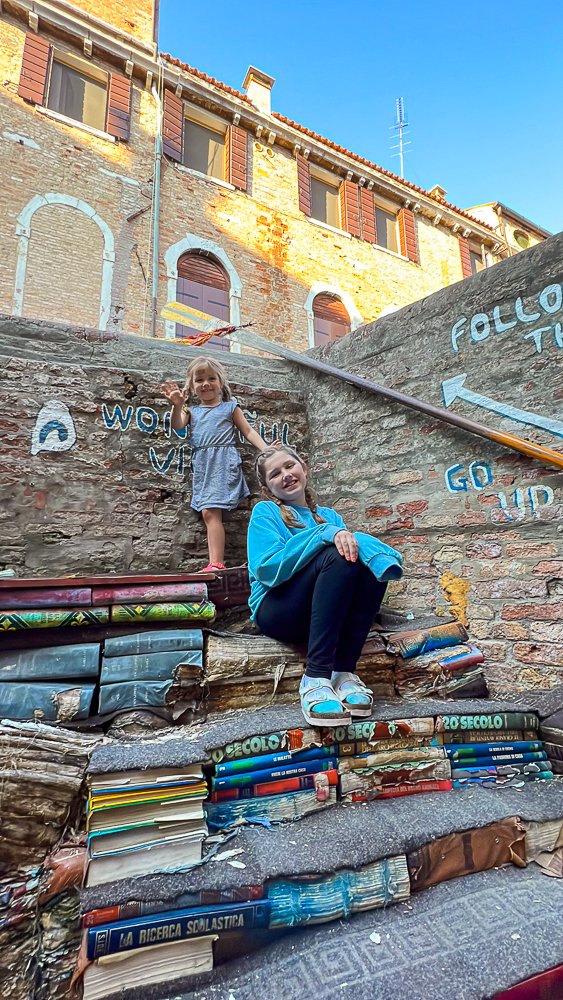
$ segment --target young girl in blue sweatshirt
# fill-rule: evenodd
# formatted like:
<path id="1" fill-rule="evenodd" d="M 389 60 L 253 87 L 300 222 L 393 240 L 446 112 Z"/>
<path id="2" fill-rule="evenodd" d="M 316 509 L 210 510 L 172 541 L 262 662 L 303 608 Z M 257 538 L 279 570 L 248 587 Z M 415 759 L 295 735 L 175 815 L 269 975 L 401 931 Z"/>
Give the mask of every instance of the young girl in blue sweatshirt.
<path id="1" fill-rule="evenodd" d="M 370 535 L 348 531 L 340 515 L 332 509 L 316 506 L 307 484 L 307 467 L 297 453 L 288 447 L 270 447 L 261 452 L 256 463 L 257 476 L 266 500 L 254 506 L 248 532 L 248 557 L 251 587 L 249 603 L 252 617 L 264 634 L 280 641 L 307 645 L 307 663 L 300 687 L 301 706 L 306 721 L 313 725 L 331 726 L 350 721 L 351 716 L 370 717 L 373 705 L 372 693 L 355 674 L 356 665 L 374 618 L 380 606 L 389 580 L 401 578 L 402 558 L 399 553 Z"/>

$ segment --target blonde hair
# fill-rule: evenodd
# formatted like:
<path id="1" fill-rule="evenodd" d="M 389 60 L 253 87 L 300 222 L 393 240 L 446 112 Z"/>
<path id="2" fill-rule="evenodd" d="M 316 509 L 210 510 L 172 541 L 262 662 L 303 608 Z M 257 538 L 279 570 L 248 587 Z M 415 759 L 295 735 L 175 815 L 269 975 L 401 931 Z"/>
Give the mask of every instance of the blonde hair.
<path id="1" fill-rule="evenodd" d="M 185 388 L 190 394 L 194 395 L 194 389 L 196 373 L 203 368 L 207 368 L 217 375 L 220 383 L 222 400 L 225 402 L 231 400 L 232 396 L 231 390 L 228 382 L 226 370 L 220 362 L 212 358 L 203 356 L 198 356 L 189 364 L 186 374 Z"/>
<path id="2" fill-rule="evenodd" d="M 265 465 L 268 459 L 283 452 L 297 460 L 303 468 L 304 461 L 295 450 L 288 446 L 276 445 L 267 448 L 258 454 L 255 465 L 256 475 L 264 498 L 273 502 L 279 507 L 282 519 L 285 525 L 290 528 L 305 528 L 304 524 L 300 522 L 293 511 L 271 492 L 266 483 Z M 322 524 L 327 522 L 317 511 L 317 504 L 311 489 L 307 485 L 305 491 L 305 499 L 316 523 Z"/>

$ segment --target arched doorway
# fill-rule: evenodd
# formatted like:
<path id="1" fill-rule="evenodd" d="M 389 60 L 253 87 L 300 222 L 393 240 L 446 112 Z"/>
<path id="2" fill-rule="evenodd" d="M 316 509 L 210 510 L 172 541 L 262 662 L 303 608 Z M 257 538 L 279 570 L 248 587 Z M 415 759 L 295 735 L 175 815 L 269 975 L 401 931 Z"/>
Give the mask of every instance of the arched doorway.
<path id="1" fill-rule="evenodd" d="M 196 250 L 190 250 L 180 256 L 177 262 L 177 281 L 176 300 L 215 317 L 220 321 L 217 325 L 228 325 L 230 321 L 229 278 L 223 266 L 209 253 Z M 222 337 L 212 337 L 206 346 L 213 349 L 225 351 L 229 351 L 229 341 Z M 195 335 L 198 331 L 182 324 L 176 324 L 176 337 L 183 338 Z"/>
<path id="2" fill-rule="evenodd" d="M 346 335 L 351 332 L 351 324 L 350 317 L 343 303 L 339 297 L 331 293 L 324 292 L 316 295 L 313 301 L 314 341 L 314 346 L 323 346 Z"/>

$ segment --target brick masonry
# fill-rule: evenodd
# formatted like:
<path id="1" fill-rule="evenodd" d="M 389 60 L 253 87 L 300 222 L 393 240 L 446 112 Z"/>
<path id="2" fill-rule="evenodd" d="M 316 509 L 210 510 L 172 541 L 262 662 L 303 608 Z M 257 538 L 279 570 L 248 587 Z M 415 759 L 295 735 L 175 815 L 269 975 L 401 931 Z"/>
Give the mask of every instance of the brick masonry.
<path id="1" fill-rule="evenodd" d="M 547 687 L 563 680 L 563 473 L 491 442 L 310 371 L 304 377 L 309 414 L 315 483 L 322 498 L 340 509 L 353 527 L 374 533 L 404 553 L 405 578 L 391 588 L 394 605 L 406 609 L 431 606 L 460 615 L 486 656 L 488 677 L 495 694 L 511 688 Z M 441 407 L 443 381 L 465 373 L 465 388 L 496 402 L 559 421 L 556 434 L 510 419 L 459 397 L 450 408 L 473 420 L 561 451 L 562 329 L 563 236 L 558 236 L 515 258 L 367 326 L 321 353 L 325 361 Z"/>

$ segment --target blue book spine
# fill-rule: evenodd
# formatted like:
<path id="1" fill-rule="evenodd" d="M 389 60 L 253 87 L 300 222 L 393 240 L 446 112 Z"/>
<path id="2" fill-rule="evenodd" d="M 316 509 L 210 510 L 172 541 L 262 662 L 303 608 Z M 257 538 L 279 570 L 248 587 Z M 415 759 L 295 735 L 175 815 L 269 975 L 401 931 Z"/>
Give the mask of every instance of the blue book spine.
<path id="1" fill-rule="evenodd" d="M 153 653 L 143 653 L 134 655 L 103 657 L 102 661 L 101 680 L 102 684 L 137 680 L 156 681 L 173 679 L 176 667 L 180 664 L 186 664 L 202 669 L 202 650 L 180 650 Z"/>
<path id="2" fill-rule="evenodd" d="M 99 671 L 100 643 L 85 643 L 25 650 L 16 650 L 6 653 L 0 653 L 0 676 L 4 682 L 21 680 L 42 681 L 58 680 L 63 681 L 72 678 L 97 678 Z"/>
<path id="3" fill-rule="evenodd" d="M 27 720 L 36 721 L 36 712 L 40 712 L 43 721 L 68 721 L 72 719 L 84 719 L 88 717 L 95 686 L 76 682 L 58 683 L 31 683 L 23 682 L 0 682 L 0 718 L 24 721 Z"/>
<path id="4" fill-rule="evenodd" d="M 268 927 L 271 905 L 266 899 L 256 902 L 202 907 L 172 911 L 94 927 L 88 931 L 88 958 L 92 960 L 104 955 L 120 953 L 139 948 L 186 939 L 192 937 L 234 930 L 249 930 L 257 928 Z"/>
<path id="5" fill-rule="evenodd" d="M 158 630 L 151 630 L 136 634 L 106 639 L 104 645 L 104 656 L 108 657 L 140 654 L 145 653 L 161 652 L 203 648 L 203 634 L 201 629 L 184 629 Z"/>
<path id="6" fill-rule="evenodd" d="M 496 779 L 497 769 L 495 766 L 470 766 L 468 767 L 453 767 L 451 774 L 453 779 L 467 778 L 486 777 L 491 776 Z"/>
<path id="7" fill-rule="evenodd" d="M 543 752 L 525 753 L 493 753 L 481 756 L 476 756 L 448 754 L 448 758 L 451 762 L 455 762 L 463 766 L 486 766 L 487 764 L 504 763 L 527 763 L 533 761 L 547 760 L 547 753 Z"/>
<path id="8" fill-rule="evenodd" d="M 212 779 L 212 787 L 214 791 L 231 788 L 238 788 L 291 777 L 312 774 L 336 768 L 337 764 L 337 758 L 325 758 L 321 760 L 314 760 L 301 764 L 297 764 L 233 775 Z"/>
<path id="9" fill-rule="evenodd" d="M 496 778 L 491 776 L 487 777 L 468 778 L 460 779 L 454 779 L 452 782 L 454 789 L 461 789 L 469 787 L 473 785 L 496 785 Z"/>
<path id="10" fill-rule="evenodd" d="M 165 707 L 167 703 L 166 698 L 172 684 L 172 680 L 160 681 L 147 681 L 135 680 L 133 681 L 101 685 L 99 695 L 99 713 L 103 715 L 119 710 L 123 710 L 147 707 Z"/>
<path id="11" fill-rule="evenodd" d="M 487 756 L 493 753 L 507 753 L 512 752 L 525 753 L 543 751 L 543 746 L 541 741 L 518 741 L 507 743 L 496 743 L 492 742 L 484 743 L 458 744 L 451 744 L 445 743 L 446 750 L 450 755 L 450 752 L 456 753 L 460 756 L 467 755 L 473 757 Z"/>
<path id="12" fill-rule="evenodd" d="M 300 763 L 309 761 L 338 756 L 338 745 L 314 748 L 294 753 L 282 752 L 261 756 L 257 756 L 216 765 L 216 776 L 226 776 L 271 768 L 284 764 Z"/>

